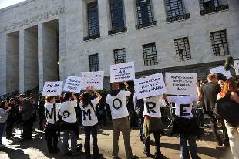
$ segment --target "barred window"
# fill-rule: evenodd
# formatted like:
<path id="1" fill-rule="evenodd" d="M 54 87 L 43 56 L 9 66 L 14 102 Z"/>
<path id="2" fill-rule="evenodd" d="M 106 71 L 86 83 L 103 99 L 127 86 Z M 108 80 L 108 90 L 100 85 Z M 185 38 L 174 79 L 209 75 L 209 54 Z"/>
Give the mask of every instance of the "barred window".
<path id="1" fill-rule="evenodd" d="M 153 13 L 152 8 L 152 4 L 151 0 L 136 0 L 136 7 L 138 23 L 137 26 L 138 29 L 144 27 L 146 27 L 152 25 L 156 25 L 156 21 L 154 21 Z"/>
<path id="2" fill-rule="evenodd" d="M 89 39 L 94 38 L 100 37 L 99 36 L 99 21 L 98 10 L 98 6 L 97 1 L 95 2 L 91 2 L 87 4 L 87 8 L 88 24 L 88 33 Z"/>
<path id="3" fill-rule="evenodd" d="M 167 21 L 169 22 L 178 21 L 176 20 L 186 19 L 190 18 L 190 14 L 185 12 L 187 11 L 186 10 L 184 5 L 183 0 L 165 0 L 165 5 L 167 13 Z"/>
<path id="4" fill-rule="evenodd" d="M 202 15 L 214 12 L 217 12 L 223 10 L 228 9 L 228 7 L 227 0 L 199 0 L 200 4 L 200 14 Z"/>
<path id="5" fill-rule="evenodd" d="M 92 72 L 99 71 L 99 56 L 97 52 L 96 54 L 90 55 L 89 56 L 89 71 Z"/>
<path id="6" fill-rule="evenodd" d="M 143 45 L 143 53 L 144 65 L 147 66 L 154 65 L 158 64 L 157 56 L 157 52 L 156 45 L 155 43 L 151 43 Z"/>
<path id="7" fill-rule="evenodd" d="M 176 51 L 176 54 L 180 61 L 183 61 L 191 59 L 190 48 L 189 40 L 188 37 L 182 37 L 184 38 L 175 39 L 174 42 L 175 47 Z"/>
<path id="8" fill-rule="evenodd" d="M 115 65 L 116 64 L 121 63 L 125 63 L 126 61 L 126 53 L 125 48 L 121 49 L 117 49 L 113 50 L 114 56 Z"/>
<path id="9" fill-rule="evenodd" d="M 229 51 L 227 39 L 227 34 L 226 30 L 220 30 L 222 31 L 212 32 L 210 34 L 210 38 L 213 51 L 214 55 L 219 56 L 229 55 Z"/>
<path id="10" fill-rule="evenodd" d="M 109 30 L 109 34 L 113 34 L 118 32 L 122 32 L 126 31 L 124 15 L 124 7 L 123 0 L 109 0 L 110 10 L 111 19 L 112 27 L 110 32 Z"/>

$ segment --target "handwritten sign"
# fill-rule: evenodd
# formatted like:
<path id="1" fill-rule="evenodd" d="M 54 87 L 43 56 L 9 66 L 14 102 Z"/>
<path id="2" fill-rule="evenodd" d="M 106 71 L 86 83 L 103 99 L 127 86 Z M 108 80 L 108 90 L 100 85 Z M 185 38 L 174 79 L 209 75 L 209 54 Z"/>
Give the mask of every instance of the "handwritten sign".
<path id="1" fill-rule="evenodd" d="M 224 67 L 225 66 L 220 66 L 210 69 L 210 73 L 214 73 L 215 74 L 220 73 L 227 77 L 227 79 L 231 78 L 232 76 L 230 71 L 226 71 Z"/>
<path id="2" fill-rule="evenodd" d="M 133 80 L 135 79 L 135 75 L 134 62 L 130 62 L 128 63 L 122 63 L 114 65 L 111 65 L 110 70 L 110 81 L 111 83 L 118 82 L 123 82 Z"/>
<path id="3" fill-rule="evenodd" d="M 166 84 L 167 92 L 168 94 L 177 95 L 191 95 L 196 96 L 197 94 L 197 74 L 195 73 L 166 73 Z"/>
<path id="4" fill-rule="evenodd" d="M 45 82 L 42 93 L 42 96 L 59 96 L 63 93 L 62 92 L 63 81 L 56 81 L 52 82 Z"/>
<path id="5" fill-rule="evenodd" d="M 165 84 L 163 80 L 163 75 L 162 73 L 158 73 L 156 74 L 155 74 L 148 76 L 144 78 L 135 79 L 134 81 L 135 85 L 135 92 L 138 100 L 139 99 L 140 99 L 152 96 L 158 96 L 164 94 L 162 93 L 166 93 L 166 89 Z"/>
<path id="6" fill-rule="evenodd" d="M 80 93 L 81 89 L 81 77 L 73 76 L 69 76 L 66 80 L 64 87 L 64 88 L 63 90 L 67 92 Z"/>
<path id="7" fill-rule="evenodd" d="M 82 72 L 82 89 L 85 90 L 86 90 L 87 87 L 92 87 L 97 90 L 103 90 L 103 83 L 104 73 L 103 71 L 100 71 L 96 72 Z"/>
<path id="8" fill-rule="evenodd" d="M 239 75 L 239 60 L 234 60 L 234 66 L 236 74 L 237 75 Z"/>

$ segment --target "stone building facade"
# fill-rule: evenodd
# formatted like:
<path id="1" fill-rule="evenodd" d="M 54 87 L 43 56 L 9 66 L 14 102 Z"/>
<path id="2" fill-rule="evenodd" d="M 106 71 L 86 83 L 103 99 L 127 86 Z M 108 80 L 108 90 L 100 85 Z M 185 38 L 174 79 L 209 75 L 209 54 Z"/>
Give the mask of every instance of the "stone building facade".
<path id="1" fill-rule="evenodd" d="M 0 10 L 0 94 L 4 94 L 19 90 L 21 92 L 38 87 L 41 89 L 45 81 L 54 80 L 63 80 L 70 75 L 80 75 L 81 72 L 103 70 L 107 79 L 109 72 L 110 65 L 119 62 L 135 62 L 136 76 L 158 72 L 198 72 L 199 76 L 203 76 L 208 72 L 208 68 L 221 64 L 228 54 L 235 58 L 239 57 L 239 0 L 28 0 L 26 1 Z"/>

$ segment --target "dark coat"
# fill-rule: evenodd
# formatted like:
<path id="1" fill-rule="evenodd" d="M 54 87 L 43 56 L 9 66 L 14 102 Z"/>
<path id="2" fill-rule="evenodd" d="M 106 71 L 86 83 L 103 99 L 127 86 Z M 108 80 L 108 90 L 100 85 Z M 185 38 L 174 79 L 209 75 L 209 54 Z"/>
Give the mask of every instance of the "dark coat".
<path id="1" fill-rule="evenodd" d="M 214 110 L 217 99 L 217 95 L 220 91 L 220 86 L 217 84 L 213 83 L 209 82 L 211 83 L 208 83 L 203 86 L 202 87 L 201 91 L 202 91 L 203 104 L 205 107 L 205 111 L 209 112 Z"/>
<path id="2" fill-rule="evenodd" d="M 35 109 L 33 105 L 29 99 L 24 99 L 23 103 L 22 112 L 21 111 L 22 115 L 22 120 L 25 121 L 26 121 L 32 118 L 33 117 L 35 110 L 34 112 Z"/>

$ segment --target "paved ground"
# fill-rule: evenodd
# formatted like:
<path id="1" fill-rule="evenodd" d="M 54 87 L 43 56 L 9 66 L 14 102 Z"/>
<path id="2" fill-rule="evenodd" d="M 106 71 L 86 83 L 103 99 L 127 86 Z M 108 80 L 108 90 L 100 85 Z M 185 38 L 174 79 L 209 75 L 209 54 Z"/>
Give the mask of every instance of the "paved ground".
<path id="1" fill-rule="evenodd" d="M 24 143 L 19 142 L 19 138 L 15 138 L 14 142 L 4 139 L 4 142 L 7 146 L 4 148 L 0 149 L 0 159 L 42 159 L 53 158 L 57 159 L 68 158 L 84 158 L 79 156 L 71 157 L 66 157 L 59 154 L 53 156 L 48 154 L 44 138 L 44 134 L 41 132 L 36 132 L 33 141 L 23 142 Z M 215 141 L 212 141 L 213 138 L 210 133 L 206 133 L 202 140 L 197 141 L 198 145 L 199 156 L 203 159 L 211 159 L 215 158 L 226 159 L 230 159 L 229 155 L 229 151 L 223 148 L 217 148 Z M 174 159 L 179 159 L 179 139 L 176 137 L 169 137 L 163 136 L 161 139 L 162 147 L 161 151 L 167 158 Z M 100 151 L 106 159 L 110 159 L 112 151 L 112 130 L 103 130 L 99 132 L 98 139 Z M 138 134 L 138 130 L 133 130 L 131 134 L 131 142 L 133 153 L 143 159 L 146 158 L 143 153 L 143 144 L 139 140 Z M 123 140 L 121 135 L 120 142 L 120 157 L 125 158 L 124 153 Z M 17 131 L 16 137 L 19 137 L 21 131 Z M 84 139 L 84 135 L 80 135 L 80 138 Z M 152 145 L 151 146 L 152 154 L 154 150 Z M 83 142 L 79 139 L 79 143 Z"/>

